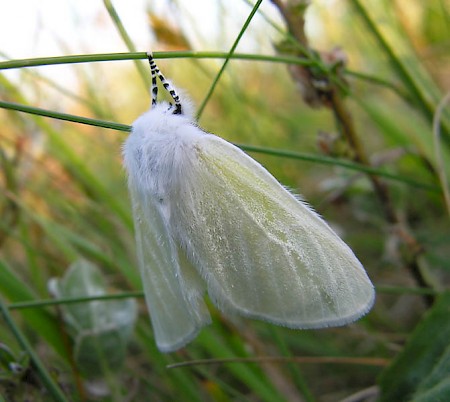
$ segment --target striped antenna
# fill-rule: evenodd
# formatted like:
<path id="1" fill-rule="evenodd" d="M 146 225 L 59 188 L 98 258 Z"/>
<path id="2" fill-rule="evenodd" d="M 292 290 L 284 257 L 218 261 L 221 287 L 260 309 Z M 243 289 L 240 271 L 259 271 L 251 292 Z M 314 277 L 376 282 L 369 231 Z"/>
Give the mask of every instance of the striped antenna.
<path id="1" fill-rule="evenodd" d="M 179 96 L 178 95 L 175 90 L 160 71 L 155 62 L 151 53 L 148 51 L 147 56 L 151 70 L 152 84 L 151 88 L 152 96 L 152 105 L 156 105 L 157 101 L 158 90 L 157 85 L 157 76 L 164 87 L 170 94 L 175 104 L 175 109 L 173 114 L 182 114 L 182 108 Z"/>
<path id="2" fill-rule="evenodd" d="M 147 53 L 147 57 L 150 65 L 151 73 L 152 84 L 151 86 L 152 106 L 156 105 L 157 101 L 158 90 L 157 83 L 157 74 L 159 70 L 153 58 L 151 53 Z"/>

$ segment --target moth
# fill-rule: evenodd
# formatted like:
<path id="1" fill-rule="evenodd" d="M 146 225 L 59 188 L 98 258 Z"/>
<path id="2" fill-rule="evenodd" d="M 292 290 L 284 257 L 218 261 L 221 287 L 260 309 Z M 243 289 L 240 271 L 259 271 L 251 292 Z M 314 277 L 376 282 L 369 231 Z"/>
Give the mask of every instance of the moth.
<path id="1" fill-rule="evenodd" d="M 206 291 L 215 306 L 227 316 L 239 315 L 297 329 L 318 328 L 344 325 L 356 320 L 369 311 L 375 300 L 374 288 L 363 267 L 352 251 L 317 213 L 299 198 L 281 185 L 265 168 L 234 145 L 201 129 L 192 116 L 187 103 L 182 103 L 175 89 L 160 72 L 152 57 L 148 54 L 152 77 L 152 107 L 133 123 L 132 130 L 123 147 L 124 166 L 128 174 L 128 183 L 132 204 L 139 266 L 145 294 L 157 345 L 161 352 L 172 352 L 182 347 L 195 338 L 201 328 L 210 323 L 211 319 L 204 298 Z M 158 102 L 157 77 L 172 97 L 174 103 Z"/>

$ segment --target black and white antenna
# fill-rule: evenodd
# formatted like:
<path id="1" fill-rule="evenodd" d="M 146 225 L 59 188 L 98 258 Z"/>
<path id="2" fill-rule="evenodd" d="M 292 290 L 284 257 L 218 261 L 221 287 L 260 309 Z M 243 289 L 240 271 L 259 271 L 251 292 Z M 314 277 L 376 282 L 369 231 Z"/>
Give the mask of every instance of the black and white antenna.
<path id="1" fill-rule="evenodd" d="M 152 85 L 151 87 L 152 101 L 152 105 L 156 105 L 157 103 L 158 88 L 157 85 L 157 76 L 164 87 L 170 94 L 173 100 L 175 105 L 175 109 L 173 114 L 182 114 L 182 106 L 178 95 L 173 87 L 160 71 L 153 58 L 152 54 L 148 51 L 147 56 L 151 70 Z"/>

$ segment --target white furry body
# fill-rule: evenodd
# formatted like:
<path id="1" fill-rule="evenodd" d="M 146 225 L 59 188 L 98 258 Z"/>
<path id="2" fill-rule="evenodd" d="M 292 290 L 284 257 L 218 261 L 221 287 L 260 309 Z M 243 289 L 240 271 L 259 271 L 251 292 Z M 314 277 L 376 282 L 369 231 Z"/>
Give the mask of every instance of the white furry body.
<path id="1" fill-rule="evenodd" d="M 350 249 L 314 211 L 284 188 L 266 169 L 235 146 L 198 128 L 188 116 L 171 114 L 168 104 L 160 103 L 137 119 L 125 144 L 123 152 L 133 207 L 139 262 L 146 299 L 159 349 L 166 352 L 178 349 L 194 338 L 202 327 L 210 322 L 210 316 L 202 297 L 206 289 L 214 304 L 227 315 L 238 314 L 293 328 L 315 328 L 344 325 L 359 318 L 370 309 L 374 301 L 374 289 L 362 266 Z"/>

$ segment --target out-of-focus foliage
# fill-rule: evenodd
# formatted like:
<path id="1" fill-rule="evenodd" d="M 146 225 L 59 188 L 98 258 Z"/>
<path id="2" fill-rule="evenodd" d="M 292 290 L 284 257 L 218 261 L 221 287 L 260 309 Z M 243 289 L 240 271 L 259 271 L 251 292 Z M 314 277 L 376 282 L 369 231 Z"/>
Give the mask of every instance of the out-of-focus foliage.
<path id="1" fill-rule="evenodd" d="M 133 329 L 137 314 L 135 301 L 133 299 L 123 300 L 98 301 L 73 303 L 61 307 L 62 316 L 74 341 L 73 351 L 75 363 L 86 377 L 91 378 L 105 377 L 105 372 L 120 370 L 123 364 L 129 339 Z M 62 279 L 52 278 L 49 283 L 49 288 L 53 296 L 58 299 L 84 297 L 96 297 L 108 294 L 101 274 L 96 266 L 84 260 L 78 260 L 71 265 Z"/>

